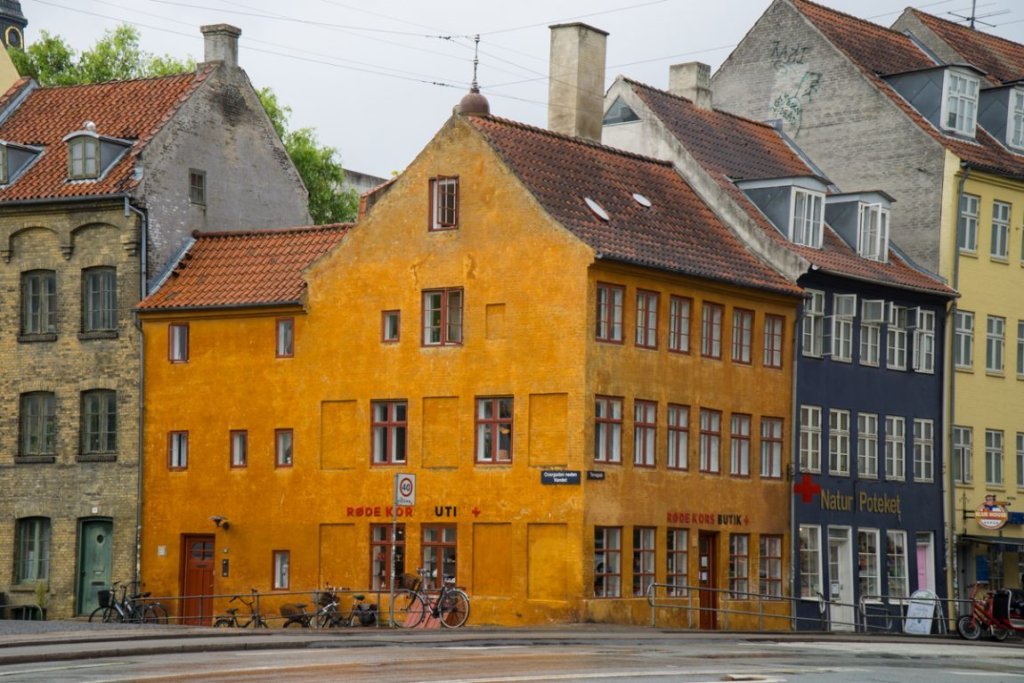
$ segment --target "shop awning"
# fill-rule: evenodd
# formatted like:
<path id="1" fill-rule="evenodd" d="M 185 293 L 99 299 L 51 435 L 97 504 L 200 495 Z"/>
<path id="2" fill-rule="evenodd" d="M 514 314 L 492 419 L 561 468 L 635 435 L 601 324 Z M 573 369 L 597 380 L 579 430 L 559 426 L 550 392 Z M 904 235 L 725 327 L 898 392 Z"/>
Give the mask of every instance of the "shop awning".
<path id="1" fill-rule="evenodd" d="M 973 543 L 984 544 L 1007 545 L 1018 547 L 1024 547 L 1024 537 L 989 536 L 965 535 L 958 536 L 958 543 Z"/>

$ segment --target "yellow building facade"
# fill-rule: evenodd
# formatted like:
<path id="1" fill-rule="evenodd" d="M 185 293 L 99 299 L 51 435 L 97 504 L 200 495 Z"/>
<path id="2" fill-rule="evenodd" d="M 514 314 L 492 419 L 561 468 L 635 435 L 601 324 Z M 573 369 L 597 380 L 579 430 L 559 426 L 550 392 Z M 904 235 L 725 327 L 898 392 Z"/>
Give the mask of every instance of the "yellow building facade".
<path id="1" fill-rule="evenodd" d="M 145 341 L 145 451 L 141 567 L 146 590 L 163 595 L 281 591 L 270 607 L 327 584 L 372 591 L 388 584 L 392 521 L 397 516 L 396 575 L 426 568 L 430 577 L 451 576 L 472 595 L 471 623 L 513 625 L 591 620 L 643 624 L 652 616 L 644 594 L 657 583 L 660 596 L 700 586 L 707 606 L 756 611 L 746 593 L 781 596 L 788 585 L 793 328 L 799 291 L 745 253 L 668 165 L 498 119 L 455 115 L 403 174 L 377 196 L 369 214 L 304 267 L 294 267 L 302 296 L 203 300 L 223 265 L 233 286 L 261 277 L 201 235 L 170 281 L 140 309 Z M 397 473 L 416 474 L 416 505 L 392 509 Z M 216 600 L 201 609 L 184 600 L 180 612 L 201 620 L 224 605 Z M 665 612 L 662 618 L 698 625 L 696 612 Z M 667 262 L 676 254 L 708 255 L 701 265 Z M 767 614 L 788 614 L 788 602 L 770 599 Z M 730 617 L 732 628 L 756 623 L 756 615 Z M 187 338 L 187 356 L 168 357 Z M 267 236 L 250 232 L 238 240 L 265 241 Z M 615 182 L 601 175 L 600 167 L 617 171 Z M 702 628 L 724 626 L 706 616 Z"/>

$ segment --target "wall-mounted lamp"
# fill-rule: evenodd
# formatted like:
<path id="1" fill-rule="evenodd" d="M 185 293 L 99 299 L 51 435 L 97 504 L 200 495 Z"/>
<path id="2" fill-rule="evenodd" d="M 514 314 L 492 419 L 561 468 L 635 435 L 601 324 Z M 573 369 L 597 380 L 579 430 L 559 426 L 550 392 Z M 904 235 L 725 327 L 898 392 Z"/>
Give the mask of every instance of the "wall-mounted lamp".
<path id="1" fill-rule="evenodd" d="M 209 518 L 215 525 L 218 528 L 222 529 L 226 532 L 230 527 L 230 523 L 228 519 L 222 516 L 216 515 Z"/>

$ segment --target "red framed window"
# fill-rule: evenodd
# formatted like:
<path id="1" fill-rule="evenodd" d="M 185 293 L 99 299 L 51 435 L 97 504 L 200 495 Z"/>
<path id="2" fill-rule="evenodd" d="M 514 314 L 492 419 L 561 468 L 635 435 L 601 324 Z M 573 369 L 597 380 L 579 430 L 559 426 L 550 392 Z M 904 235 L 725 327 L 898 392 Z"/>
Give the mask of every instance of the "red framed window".
<path id="1" fill-rule="evenodd" d="M 730 534 L 729 541 L 729 588 L 732 593 L 731 598 L 736 599 L 748 599 L 749 587 L 749 534 Z"/>
<path id="2" fill-rule="evenodd" d="M 742 309 L 734 309 L 733 314 L 732 345 L 731 361 L 742 364 L 752 364 L 752 341 L 754 317 L 754 311 Z"/>
<path id="3" fill-rule="evenodd" d="M 230 466 L 233 468 L 243 468 L 247 466 L 248 444 L 247 430 L 232 430 L 229 435 L 230 451 Z"/>
<path id="4" fill-rule="evenodd" d="M 659 296 L 657 292 L 638 290 L 636 301 L 636 316 L 635 345 L 642 348 L 657 348 L 657 337 Z"/>
<path id="5" fill-rule="evenodd" d="M 655 575 L 655 539 L 656 529 L 651 527 L 634 527 L 633 532 L 633 595 L 640 597 L 646 596 L 648 588 L 654 583 Z"/>
<path id="6" fill-rule="evenodd" d="M 666 582 L 670 587 L 668 592 L 669 596 L 685 596 L 689 593 L 686 588 L 689 584 L 688 573 L 688 529 L 670 528 L 667 531 L 666 566 Z"/>
<path id="7" fill-rule="evenodd" d="M 512 462 L 513 430 L 513 397 L 477 398 L 475 419 L 476 427 L 476 462 L 489 464 L 500 463 L 508 463 Z"/>
<path id="8" fill-rule="evenodd" d="M 761 535 L 759 541 L 760 545 L 759 564 L 760 594 L 774 598 L 782 598 L 783 537 L 778 535 Z"/>
<path id="9" fill-rule="evenodd" d="M 760 474 L 762 478 L 777 479 L 781 478 L 781 464 L 783 448 L 783 422 L 782 418 L 766 417 L 761 417 L 761 459 Z"/>
<path id="10" fill-rule="evenodd" d="M 294 356 L 294 318 L 279 318 L 276 322 L 276 356 L 280 358 L 289 358 Z"/>
<path id="11" fill-rule="evenodd" d="M 370 529 L 371 567 L 371 589 L 389 589 L 392 574 L 391 569 L 392 545 L 391 538 L 392 524 L 371 524 Z M 406 532 L 404 524 L 397 524 L 395 531 L 394 553 L 395 577 L 401 578 L 405 571 L 405 544 Z"/>
<path id="12" fill-rule="evenodd" d="M 634 401 L 634 465 L 645 467 L 654 467 L 656 463 L 657 411 L 657 403 L 639 399 Z"/>
<path id="13" fill-rule="evenodd" d="M 719 473 L 720 469 L 721 423 L 722 412 L 708 409 L 700 409 L 700 472 Z"/>
<path id="14" fill-rule="evenodd" d="M 275 429 L 275 467 L 291 467 L 293 464 L 293 430 L 289 428 L 284 429 Z"/>
<path id="15" fill-rule="evenodd" d="M 722 350 L 722 330 L 724 307 L 718 304 L 705 302 L 702 307 L 701 340 L 701 352 L 704 357 L 715 359 L 720 359 Z"/>
<path id="16" fill-rule="evenodd" d="M 690 333 L 692 302 L 690 298 L 674 296 L 670 296 L 669 309 L 670 316 L 669 321 L 669 351 L 681 353 L 690 353 Z"/>
<path id="17" fill-rule="evenodd" d="M 595 338 L 600 341 L 623 343 L 623 307 L 625 288 L 622 286 L 603 283 L 597 283 L 596 302 L 597 306 Z"/>
<path id="18" fill-rule="evenodd" d="M 457 580 L 457 529 L 455 524 L 423 524 L 422 529 L 422 541 L 421 545 L 422 559 L 422 565 L 428 572 L 426 589 L 439 589 L 441 585 L 440 577 Z"/>
<path id="19" fill-rule="evenodd" d="M 188 463 L 188 431 L 171 431 L 168 437 L 168 465 L 170 470 L 182 470 L 187 469 Z"/>
<path id="20" fill-rule="evenodd" d="M 746 477 L 750 476 L 751 417 L 751 415 L 739 414 L 732 414 L 731 419 L 730 446 L 730 474 L 734 476 Z"/>
<path id="21" fill-rule="evenodd" d="M 173 323 L 168 326 L 169 360 L 176 363 L 183 363 L 189 361 L 189 325 L 186 323 Z"/>
<path id="22" fill-rule="evenodd" d="M 764 344 L 763 365 L 766 367 L 781 368 L 783 364 L 783 344 L 784 324 L 785 320 L 782 316 L 772 315 L 766 315 L 764 326 Z"/>
<path id="23" fill-rule="evenodd" d="M 273 590 L 288 590 L 290 586 L 290 550 L 272 550 L 272 586 Z"/>
<path id="24" fill-rule="evenodd" d="M 382 312 L 382 317 L 381 338 L 382 342 L 391 343 L 398 342 L 400 335 L 400 311 L 396 310 L 387 310 Z"/>
<path id="25" fill-rule="evenodd" d="M 669 404 L 667 412 L 668 438 L 668 448 L 667 465 L 669 469 L 688 470 L 689 436 L 689 406 Z"/>
<path id="26" fill-rule="evenodd" d="M 424 290 L 423 295 L 423 345 L 428 346 L 458 345 L 463 343 L 463 288 L 442 288 L 444 289 Z"/>
<path id="27" fill-rule="evenodd" d="M 621 593 L 621 538 L 622 530 L 618 527 L 595 527 L 594 538 L 594 597 L 619 597 Z"/>
<path id="28" fill-rule="evenodd" d="M 458 225 L 459 181 L 458 177 L 438 176 L 430 180 L 430 218 L 429 227 L 431 231 L 456 229 Z"/>
<path id="29" fill-rule="evenodd" d="M 372 459 L 373 464 L 404 464 L 406 460 L 407 424 L 407 401 L 372 401 L 371 406 L 372 423 L 371 421 Z"/>
<path id="30" fill-rule="evenodd" d="M 603 397 L 595 397 L 595 447 L 594 458 L 595 462 L 621 463 L 621 448 L 623 413 L 623 403 L 621 398 Z"/>

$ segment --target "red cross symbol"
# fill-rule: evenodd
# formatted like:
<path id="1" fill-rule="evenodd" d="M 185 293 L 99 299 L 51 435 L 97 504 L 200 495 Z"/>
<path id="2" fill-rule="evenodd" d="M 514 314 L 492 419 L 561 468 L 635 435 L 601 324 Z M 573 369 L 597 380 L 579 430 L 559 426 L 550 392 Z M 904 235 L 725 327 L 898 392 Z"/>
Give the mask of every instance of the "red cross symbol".
<path id="1" fill-rule="evenodd" d="M 475 506 L 474 506 L 471 511 L 474 517 L 478 517 L 481 512 L 481 510 Z"/>
<path id="2" fill-rule="evenodd" d="M 800 495 L 804 503 L 810 503 L 817 494 L 822 490 L 821 486 L 813 482 L 810 474 L 805 473 L 801 481 L 793 487 L 794 492 Z"/>

